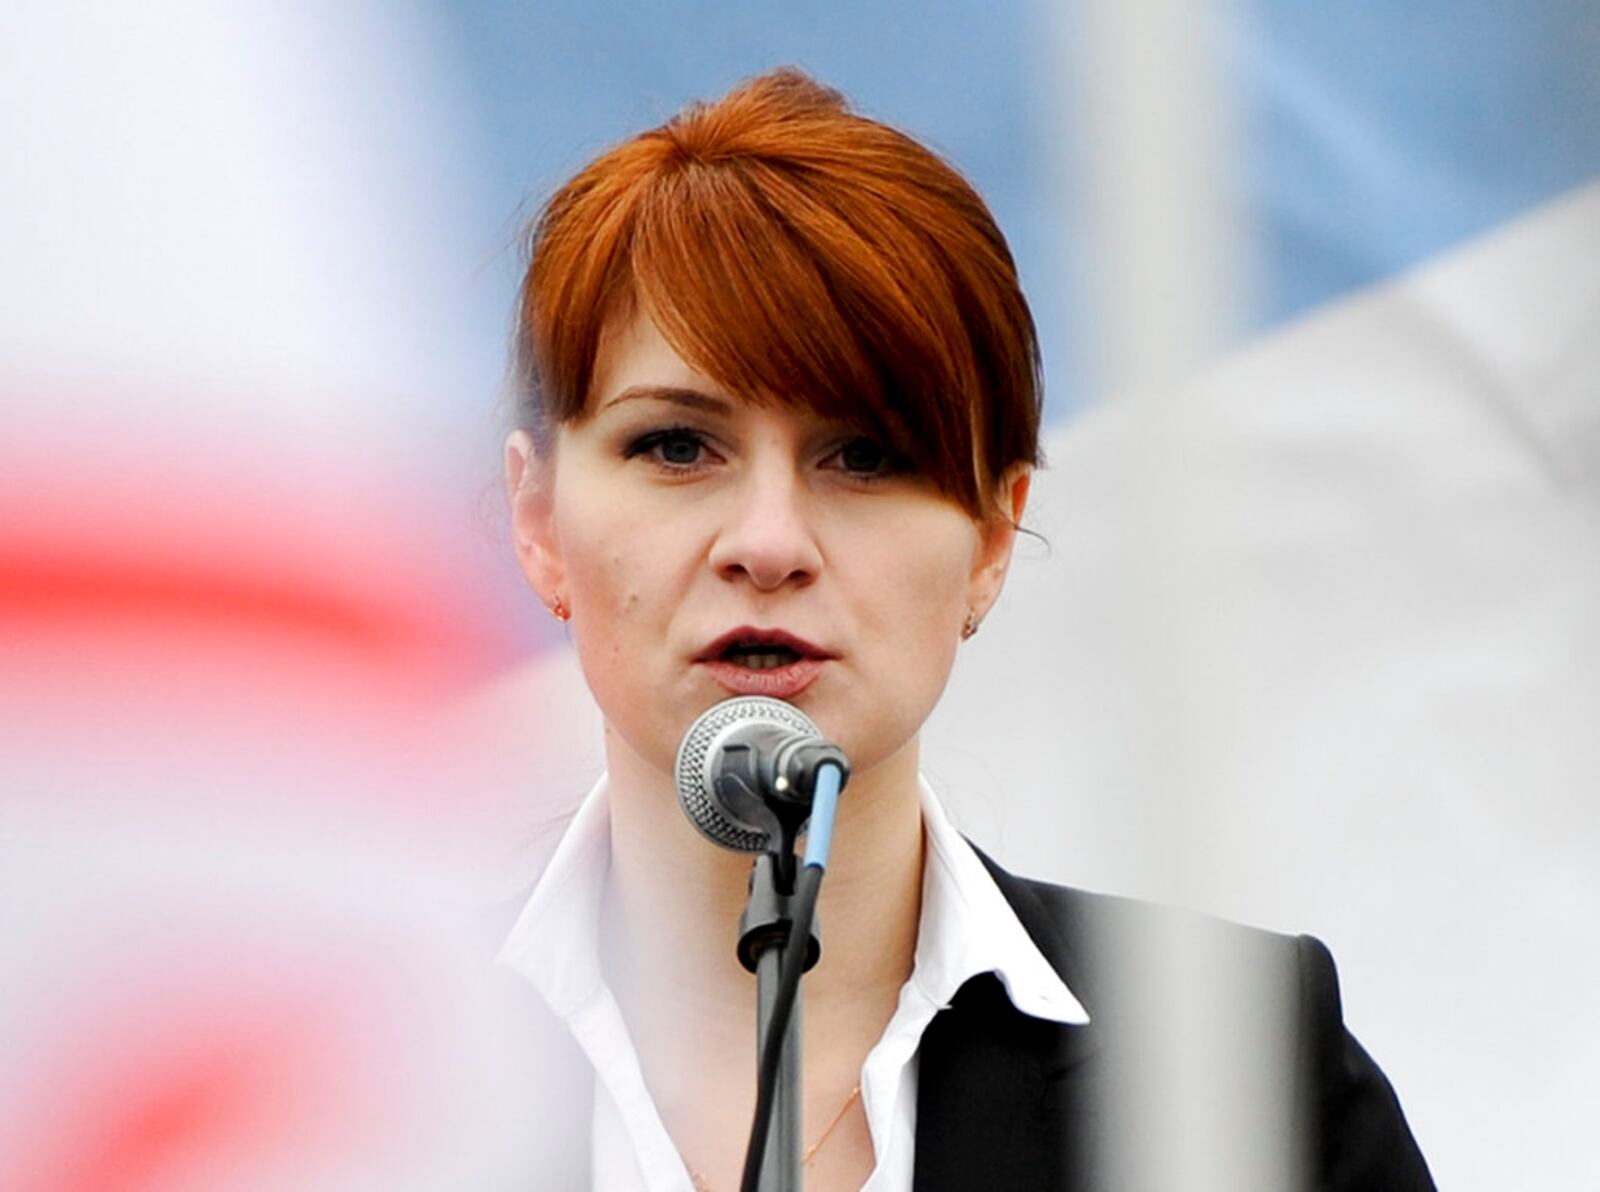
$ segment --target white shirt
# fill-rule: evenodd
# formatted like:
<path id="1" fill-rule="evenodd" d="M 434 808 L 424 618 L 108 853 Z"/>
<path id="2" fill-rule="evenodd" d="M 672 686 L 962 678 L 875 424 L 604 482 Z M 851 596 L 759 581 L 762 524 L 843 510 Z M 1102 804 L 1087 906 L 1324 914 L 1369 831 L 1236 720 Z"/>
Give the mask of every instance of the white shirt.
<path id="1" fill-rule="evenodd" d="M 589 1059 L 596 1076 L 590 1147 L 595 1192 L 694 1192 L 691 1177 L 666 1130 L 645 1085 L 638 1057 L 601 965 L 598 930 L 610 854 L 608 803 L 603 778 L 581 805 L 498 957 L 534 985 Z M 861 1071 L 861 1096 L 877 1163 L 862 1192 L 909 1192 L 912 1184 L 917 1096 L 917 1051 L 924 1029 L 971 976 L 996 973 L 1018 1011 L 1065 1025 L 1087 1023 L 1087 1013 L 1030 938 L 970 845 L 955 831 L 925 780 L 921 791 L 926 847 L 920 919 L 912 972 L 883 1035 L 867 1055 Z"/>

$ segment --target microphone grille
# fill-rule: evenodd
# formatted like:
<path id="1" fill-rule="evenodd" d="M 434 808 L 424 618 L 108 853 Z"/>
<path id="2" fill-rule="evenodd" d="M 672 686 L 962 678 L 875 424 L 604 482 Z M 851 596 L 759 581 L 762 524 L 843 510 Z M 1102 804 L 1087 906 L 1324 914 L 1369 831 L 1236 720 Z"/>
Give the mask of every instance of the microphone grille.
<path id="1" fill-rule="evenodd" d="M 820 738 L 820 730 L 803 712 L 786 702 L 763 696 L 738 696 L 714 705 L 695 720 L 681 740 L 675 767 L 675 783 L 680 804 L 691 822 L 711 841 L 731 850 L 754 853 L 766 850 L 770 833 L 750 827 L 729 815 L 712 788 L 709 770 L 710 752 L 726 730 L 748 724 L 768 724 Z"/>

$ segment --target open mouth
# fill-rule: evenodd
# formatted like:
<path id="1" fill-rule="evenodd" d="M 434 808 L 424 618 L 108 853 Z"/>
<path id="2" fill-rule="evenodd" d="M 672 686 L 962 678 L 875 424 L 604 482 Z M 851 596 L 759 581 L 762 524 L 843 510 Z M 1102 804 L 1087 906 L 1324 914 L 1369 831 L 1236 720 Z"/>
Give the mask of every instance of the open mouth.
<path id="1" fill-rule="evenodd" d="M 835 654 L 783 629 L 745 625 L 731 630 L 708 644 L 696 660 L 706 666 L 711 677 L 726 690 L 735 695 L 758 695 L 781 699 L 795 699 L 812 685 Z"/>
<path id="2" fill-rule="evenodd" d="M 727 663 L 752 671 L 780 669 L 800 662 L 826 660 L 831 654 L 808 641 L 781 629 L 743 626 L 726 633 L 709 644 L 698 659 L 703 662 Z"/>
<path id="3" fill-rule="evenodd" d="M 789 646 L 767 642 L 741 642 L 730 643 L 717 655 L 720 660 L 733 663 L 750 670 L 768 670 L 790 665 L 800 660 L 801 654 Z"/>

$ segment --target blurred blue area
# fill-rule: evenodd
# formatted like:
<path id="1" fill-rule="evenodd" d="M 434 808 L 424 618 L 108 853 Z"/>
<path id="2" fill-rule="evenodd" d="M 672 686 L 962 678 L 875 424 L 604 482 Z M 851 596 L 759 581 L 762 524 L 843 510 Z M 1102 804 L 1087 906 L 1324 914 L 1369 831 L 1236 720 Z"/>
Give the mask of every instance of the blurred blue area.
<path id="1" fill-rule="evenodd" d="M 984 193 L 1011 241 L 1038 320 L 1045 352 L 1049 416 L 1060 420 L 1093 399 L 1073 347 L 1096 333 L 1073 279 L 1081 233 L 1051 180 L 1060 113 L 1049 110 L 1070 88 L 1040 85 L 1050 80 L 1048 13 L 1036 0 L 851 3 L 821 0 L 802 6 L 772 2 L 640 4 L 608 0 L 459 0 L 436 8 L 482 126 L 480 194 L 484 251 L 508 309 L 521 253 L 514 247 L 521 224 L 549 192 L 601 148 L 666 118 L 689 99 L 717 96 L 741 78 L 790 62 L 845 91 L 862 111 L 904 128 L 949 156 Z M 1230 74 L 1245 119 L 1245 193 L 1257 220 L 1257 293 L 1252 329 L 1262 330 L 1416 263 L 1600 174 L 1600 10 L 1595 0 L 1342 0 L 1245 0 Z"/>
<path id="2" fill-rule="evenodd" d="M 1600 175 L 1600 2 L 1589 0 L 1346 0 L 1331 5 L 1299 0 L 1255 0 L 1244 8 L 1239 75 L 1247 121 L 1247 189 L 1257 203 L 1262 269 L 1259 326 L 1269 325 L 1393 274 Z"/>

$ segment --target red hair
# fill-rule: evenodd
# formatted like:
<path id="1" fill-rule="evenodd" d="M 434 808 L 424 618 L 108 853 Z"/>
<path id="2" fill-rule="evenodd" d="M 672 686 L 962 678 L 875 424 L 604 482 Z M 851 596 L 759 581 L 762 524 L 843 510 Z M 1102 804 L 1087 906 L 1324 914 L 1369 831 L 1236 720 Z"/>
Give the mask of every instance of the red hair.
<path id="1" fill-rule="evenodd" d="M 843 97 L 790 67 L 749 80 L 716 102 L 693 104 L 664 125 L 641 134 L 596 158 L 553 196 L 532 225 L 530 265 L 521 292 L 516 343 L 519 422 L 545 444 L 553 427 L 583 418 L 603 329 L 642 307 L 686 362 L 741 397 L 809 406 L 820 414 L 866 425 L 977 518 L 990 515 L 996 483 L 1012 464 L 1037 464 L 1041 387 L 1036 334 L 1008 247 L 982 199 L 953 167 L 903 133 L 850 111 Z"/>

